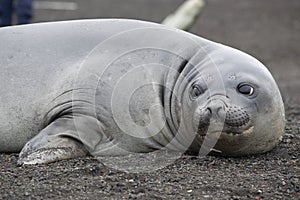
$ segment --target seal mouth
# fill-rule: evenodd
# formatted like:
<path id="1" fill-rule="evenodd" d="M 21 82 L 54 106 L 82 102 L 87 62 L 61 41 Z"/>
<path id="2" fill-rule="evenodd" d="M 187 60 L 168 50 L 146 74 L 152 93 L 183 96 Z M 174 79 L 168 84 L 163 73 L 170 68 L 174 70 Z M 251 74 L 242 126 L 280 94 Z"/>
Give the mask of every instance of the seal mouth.
<path id="1" fill-rule="evenodd" d="M 226 135 L 234 137 L 235 136 L 243 136 L 251 134 L 254 128 L 254 126 L 246 126 L 248 127 L 243 129 L 245 130 L 238 132 L 223 131 L 221 132 L 225 134 L 222 135 L 226 134 Z"/>
<path id="2" fill-rule="evenodd" d="M 227 130 L 225 131 L 224 129 L 220 130 L 215 130 L 211 132 L 207 132 L 207 130 L 204 135 L 203 132 L 198 132 L 198 138 L 199 136 L 201 140 L 204 140 L 207 135 L 208 137 L 213 136 L 213 137 L 217 134 L 219 134 L 219 137 L 226 137 L 224 138 L 233 137 L 242 137 L 250 135 L 253 132 L 254 126 L 250 126 L 250 125 L 246 127 L 248 128 L 244 128 L 243 131 L 235 132 Z"/>
<path id="3" fill-rule="evenodd" d="M 223 132 L 227 134 L 234 135 L 240 135 L 244 133 L 244 132 L 248 130 L 252 127 L 254 126 L 251 126 L 251 122 L 250 119 L 247 119 L 247 120 L 243 122 L 238 124 L 234 124 L 234 125 L 226 123 L 226 120 L 224 126 L 224 127 L 222 131 Z"/>
<path id="4" fill-rule="evenodd" d="M 225 121 L 221 129 L 216 128 L 218 129 L 210 128 L 214 131 L 211 132 L 218 132 L 222 134 L 222 135 L 225 134 L 232 136 L 245 135 L 243 134 L 248 133 L 249 130 L 253 128 L 253 126 L 251 126 L 251 122 L 250 118 L 248 118 L 244 120 L 240 120 L 239 122 L 229 123 L 225 119 Z M 213 124 L 208 121 L 209 122 L 204 123 L 200 123 L 198 127 L 197 134 L 203 137 L 204 137 L 208 134 L 210 127 L 215 125 Z M 216 126 L 219 127 L 220 127 L 220 125 Z"/>

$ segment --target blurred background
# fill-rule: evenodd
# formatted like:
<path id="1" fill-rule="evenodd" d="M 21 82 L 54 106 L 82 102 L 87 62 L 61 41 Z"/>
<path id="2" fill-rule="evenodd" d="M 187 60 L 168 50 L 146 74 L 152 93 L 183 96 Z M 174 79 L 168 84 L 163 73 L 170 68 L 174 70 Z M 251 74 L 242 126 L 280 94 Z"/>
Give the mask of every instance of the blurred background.
<path id="1" fill-rule="evenodd" d="M 300 82 L 297 77 L 300 77 L 300 0 L 294 0 L 205 0 L 205 5 L 201 12 L 199 17 L 190 30 L 194 34 L 240 49 L 256 57 L 266 64 L 273 74 L 278 82 L 286 101 L 294 98 L 287 94 L 287 90 L 291 93 L 298 93 L 300 88 Z M 130 18 L 156 22 L 160 23 L 171 13 L 175 11 L 185 0 L 77 0 L 33 0 L 33 15 L 31 23 L 79 19 L 98 18 Z M 14 23 L 16 23 L 16 17 L 14 17 Z M 298 96 L 296 100 L 300 103 Z"/>

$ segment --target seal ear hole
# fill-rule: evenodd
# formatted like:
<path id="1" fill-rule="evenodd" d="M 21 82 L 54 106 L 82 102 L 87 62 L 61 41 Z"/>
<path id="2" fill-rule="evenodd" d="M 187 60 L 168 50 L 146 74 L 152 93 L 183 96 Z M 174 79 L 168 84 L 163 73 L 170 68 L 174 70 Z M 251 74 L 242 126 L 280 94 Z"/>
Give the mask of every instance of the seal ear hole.
<path id="1" fill-rule="evenodd" d="M 192 84 L 190 95 L 191 99 L 193 99 L 193 100 L 197 98 L 204 93 L 204 89 L 199 85 L 198 84 L 194 84 L 193 86 Z"/>
<path id="2" fill-rule="evenodd" d="M 241 84 L 239 84 L 237 88 L 237 91 L 242 94 L 244 95 L 251 96 L 254 94 L 255 90 L 253 86 L 249 84 L 243 83 Z"/>

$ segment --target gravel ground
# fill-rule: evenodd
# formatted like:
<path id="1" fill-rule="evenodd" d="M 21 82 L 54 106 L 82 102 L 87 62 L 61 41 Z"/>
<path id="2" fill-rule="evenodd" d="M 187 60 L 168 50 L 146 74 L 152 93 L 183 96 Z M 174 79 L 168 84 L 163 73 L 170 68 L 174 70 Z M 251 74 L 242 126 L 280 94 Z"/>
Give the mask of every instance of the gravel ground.
<path id="1" fill-rule="evenodd" d="M 170 165 L 156 171 L 140 173 L 127 173 L 103 166 L 95 158 L 84 158 L 58 162 L 46 165 L 30 166 L 16 166 L 17 154 L 0 154 L 0 199 L 126 199 L 130 198 L 135 199 L 300 199 L 300 82 L 298 78 L 300 74 L 300 0 L 208 0 L 207 5 L 200 19 L 190 31 L 196 34 L 243 50 L 257 57 L 267 65 L 277 81 L 282 92 L 285 104 L 287 122 L 285 134 L 282 141 L 275 149 L 268 153 L 255 156 L 239 158 L 226 158 L 210 156 L 202 158 L 183 156 Z M 111 17 L 135 18 L 159 22 L 170 12 L 182 2 L 178 0 L 127 0 L 106 0 L 98 1 L 94 0 L 82 1 L 77 0 L 79 10 L 71 11 L 36 10 L 34 22 L 69 19 Z M 136 160 L 132 165 L 137 165 L 140 160 Z"/>

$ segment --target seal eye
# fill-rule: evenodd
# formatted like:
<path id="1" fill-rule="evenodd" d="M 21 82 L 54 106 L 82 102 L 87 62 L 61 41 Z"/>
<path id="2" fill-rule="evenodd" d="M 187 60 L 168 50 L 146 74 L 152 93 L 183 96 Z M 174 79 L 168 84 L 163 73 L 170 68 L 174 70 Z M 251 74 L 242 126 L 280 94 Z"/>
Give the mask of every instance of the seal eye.
<path id="1" fill-rule="evenodd" d="M 254 91 L 254 89 L 251 85 L 245 84 L 241 84 L 243 85 L 238 86 L 238 91 L 242 94 L 250 96 L 253 95 Z"/>
<path id="2" fill-rule="evenodd" d="M 203 93 L 203 89 L 198 85 L 197 86 L 196 84 L 192 86 L 191 93 L 191 98 L 194 99 L 198 97 Z"/>

